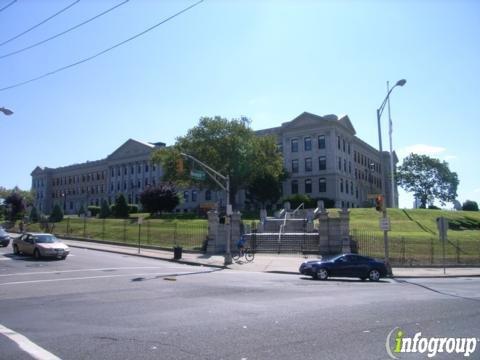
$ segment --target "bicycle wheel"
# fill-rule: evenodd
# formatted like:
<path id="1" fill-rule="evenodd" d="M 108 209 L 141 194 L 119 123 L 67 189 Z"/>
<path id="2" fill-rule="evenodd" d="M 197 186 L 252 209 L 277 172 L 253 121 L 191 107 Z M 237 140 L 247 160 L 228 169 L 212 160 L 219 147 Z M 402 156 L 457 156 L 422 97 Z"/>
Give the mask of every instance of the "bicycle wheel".
<path id="1" fill-rule="evenodd" d="M 254 260 L 254 252 L 250 249 L 246 249 L 245 254 L 245 258 L 247 262 L 250 262 Z"/>
<path id="2" fill-rule="evenodd" d="M 234 261 L 238 261 L 240 258 L 240 253 L 237 251 L 232 253 L 232 258 Z"/>

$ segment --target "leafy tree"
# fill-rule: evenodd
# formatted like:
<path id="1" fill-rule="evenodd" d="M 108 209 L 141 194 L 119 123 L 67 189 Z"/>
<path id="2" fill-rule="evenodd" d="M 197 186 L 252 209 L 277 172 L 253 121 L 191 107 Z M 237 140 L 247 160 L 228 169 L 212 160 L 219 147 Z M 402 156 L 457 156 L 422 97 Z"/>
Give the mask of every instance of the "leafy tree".
<path id="1" fill-rule="evenodd" d="M 161 163 L 164 170 L 164 181 L 173 181 L 182 186 L 196 185 L 211 188 L 218 188 L 218 184 L 209 178 L 204 181 L 199 182 L 190 178 L 190 171 L 194 169 L 201 169 L 198 165 L 188 160 L 183 161 L 181 152 L 191 155 L 230 179 L 230 202 L 235 209 L 235 196 L 240 189 L 246 189 L 253 181 L 257 177 L 269 174 L 279 179 L 283 173 L 283 160 L 276 147 L 276 140 L 273 136 L 258 137 L 249 126 L 248 119 L 237 119 L 229 120 L 217 116 L 213 118 L 205 117 L 201 118 L 198 125 L 188 131 L 187 135 L 178 138 L 174 147 L 161 149 L 154 153 L 153 161 Z"/>
<path id="2" fill-rule="evenodd" d="M 112 206 L 112 213 L 114 217 L 119 218 L 128 218 L 129 216 L 129 211 L 127 202 L 124 195 L 123 194 L 119 194 L 116 198 L 116 200 L 114 206 Z"/>
<path id="3" fill-rule="evenodd" d="M 7 218 L 11 221 L 15 220 L 20 219 L 24 216 L 26 206 L 24 200 L 23 196 L 18 192 L 13 192 L 7 195 L 5 199 L 4 204 L 7 210 Z"/>
<path id="4" fill-rule="evenodd" d="M 99 213 L 99 218 L 106 218 L 110 216 L 111 214 L 110 208 L 106 200 L 102 200 L 101 205 L 101 207 Z"/>
<path id="5" fill-rule="evenodd" d="M 140 195 L 140 201 L 144 210 L 152 214 L 159 212 L 171 212 L 179 204 L 180 200 L 176 188 L 173 184 L 169 183 L 167 184 L 162 184 L 158 186 L 154 187 L 150 187 L 144 190 Z"/>
<path id="6" fill-rule="evenodd" d="M 414 196 L 419 199 L 421 203 L 420 208 L 426 208 L 428 200 L 437 199 L 443 205 L 447 202 L 451 202 L 455 200 L 457 196 L 457 189 L 459 182 L 456 172 L 451 172 L 446 162 L 424 155 L 411 154 L 405 158 L 402 164 L 398 169 L 397 173 L 399 185 L 408 192 L 413 192 Z"/>
<path id="7" fill-rule="evenodd" d="M 55 204 L 51 214 L 50 213 L 49 221 L 52 222 L 60 222 L 62 221 L 64 216 L 63 212 L 61 208 L 58 204 Z"/>
<path id="8" fill-rule="evenodd" d="M 270 174 L 265 174 L 262 176 L 255 176 L 249 185 L 247 189 L 247 197 L 253 202 L 259 203 L 262 208 L 266 208 L 266 204 L 273 204 L 277 202 L 280 198 L 282 194 L 282 184 L 280 179 Z"/>
<path id="9" fill-rule="evenodd" d="M 462 210 L 467 211 L 479 211 L 478 203 L 474 201 L 468 200 L 467 200 L 463 203 L 462 208 Z"/>
<path id="10" fill-rule="evenodd" d="M 85 210 L 84 206 L 82 204 L 80 208 L 78 211 L 78 215 L 81 216 L 85 214 L 86 213 Z"/>
<path id="11" fill-rule="evenodd" d="M 88 211 L 92 217 L 96 217 L 100 212 L 101 208 L 98 206 L 93 205 L 89 205 L 87 208 Z"/>
<path id="12" fill-rule="evenodd" d="M 30 212 L 29 218 L 30 222 L 35 223 L 37 223 L 39 220 L 39 215 L 37 210 L 36 207 L 32 207 L 31 211 Z"/>

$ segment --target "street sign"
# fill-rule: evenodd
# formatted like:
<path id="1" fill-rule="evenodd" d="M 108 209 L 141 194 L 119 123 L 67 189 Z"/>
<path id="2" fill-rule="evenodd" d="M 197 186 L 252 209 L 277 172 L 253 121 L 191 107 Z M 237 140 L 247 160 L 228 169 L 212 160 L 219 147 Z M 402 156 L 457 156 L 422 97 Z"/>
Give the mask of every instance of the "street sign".
<path id="1" fill-rule="evenodd" d="M 191 170 L 190 175 L 193 179 L 203 181 L 201 180 L 205 180 L 206 176 L 205 172 L 201 170 Z"/>
<path id="2" fill-rule="evenodd" d="M 389 231 L 391 230 L 390 225 L 390 219 L 387 217 L 381 217 L 379 221 L 380 229 L 384 231 Z"/>
<path id="3" fill-rule="evenodd" d="M 138 225 L 142 225 L 143 223 L 143 217 L 138 217 L 137 221 Z"/>

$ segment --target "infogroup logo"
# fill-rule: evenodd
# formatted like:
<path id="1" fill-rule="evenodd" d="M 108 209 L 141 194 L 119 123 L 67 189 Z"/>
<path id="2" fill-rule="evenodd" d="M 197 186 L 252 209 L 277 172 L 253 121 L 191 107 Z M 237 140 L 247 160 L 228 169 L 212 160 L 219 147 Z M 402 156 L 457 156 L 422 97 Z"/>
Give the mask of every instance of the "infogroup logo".
<path id="1" fill-rule="evenodd" d="M 424 354 L 426 353 L 428 358 L 432 358 L 441 353 L 464 355 L 464 357 L 468 357 L 475 352 L 477 345 L 480 340 L 474 337 L 468 338 L 426 337 L 422 337 L 422 332 L 417 332 L 413 337 L 405 337 L 406 333 L 398 327 L 396 327 L 388 333 L 386 341 L 386 349 L 389 356 L 393 359 L 400 359 L 400 354 L 407 353 L 417 353 Z"/>

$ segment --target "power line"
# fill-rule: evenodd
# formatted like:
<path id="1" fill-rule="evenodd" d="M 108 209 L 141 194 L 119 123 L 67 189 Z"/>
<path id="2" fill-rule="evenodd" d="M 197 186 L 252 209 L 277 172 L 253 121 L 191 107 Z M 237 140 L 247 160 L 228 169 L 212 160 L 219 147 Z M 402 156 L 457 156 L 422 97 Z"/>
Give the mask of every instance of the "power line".
<path id="1" fill-rule="evenodd" d="M 9 4 L 8 4 L 1 8 L 0 7 L 0 12 L 4 11 L 5 10 L 12 5 L 18 1 L 16 0 L 11 1 Z"/>
<path id="2" fill-rule="evenodd" d="M 39 80 L 48 76 L 52 75 L 81 64 L 91 60 L 110 51 L 131 41 L 141 36 L 174 18 L 191 9 L 204 1 L 205 0 L 200 0 L 195 3 L 189 6 L 165 19 L 141 32 L 129 38 L 106 49 L 89 57 L 83 59 L 71 64 L 62 67 L 52 71 L 28 80 L 11 85 L 6 87 L 0 88 L 0 91 L 3 91 L 21 86 Z"/>
<path id="3" fill-rule="evenodd" d="M 59 15 L 73 6 L 79 2 L 81 0 L 77 0 L 72 3 L 66 7 L 37 24 L 33 26 L 19 34 L 7 40 L 0 43 L 0 47 L 22 36 L 40 26 L 44 24 L 53 18 Z M 0 9 L 1 12 L 4 9 Z M 18 0 L 14 0 L 13 2 L 17 1 Z M 6 6 L 8 7 L 10 4 Z"/>
<path id="4" fill-rule="evenodd" d="M 104 15 L 125 4 L 131 0 L 124 0 L 124 1 L 101 13 L 76 25 L 62 32 L 57 34 L 38 42 L 18 50 L 5 54 L 0 56 L 0 60 L 1 59 L 20 53 L 38 46 L 56 38 L 61 36 L 82 26 Z"/>

